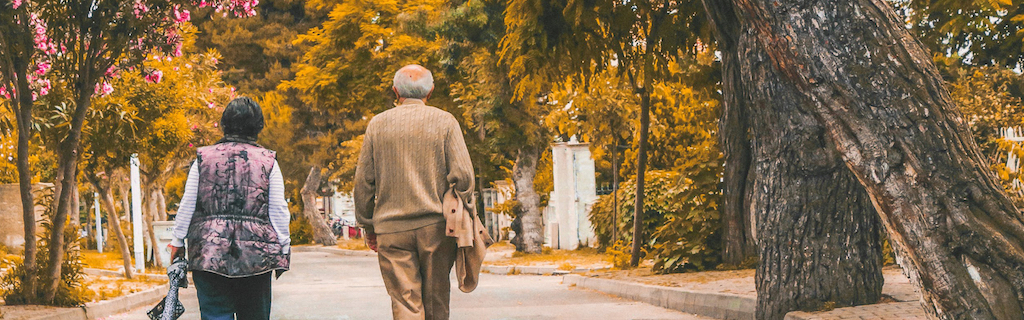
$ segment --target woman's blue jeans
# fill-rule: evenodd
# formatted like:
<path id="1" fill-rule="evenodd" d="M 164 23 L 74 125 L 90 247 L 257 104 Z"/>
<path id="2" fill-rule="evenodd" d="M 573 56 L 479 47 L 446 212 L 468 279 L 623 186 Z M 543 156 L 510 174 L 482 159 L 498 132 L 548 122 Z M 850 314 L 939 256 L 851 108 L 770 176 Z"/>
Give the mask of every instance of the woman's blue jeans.
<path id="1" fill-rule="evenodd" d="M 270 315 L 272 294 L 271 289 L 271 272 L 256 276 L 240 278 L 230 278 L 204 271 L 195 271 L 192 276 L 196 287 L 202 320 L 270 320 Z"/>

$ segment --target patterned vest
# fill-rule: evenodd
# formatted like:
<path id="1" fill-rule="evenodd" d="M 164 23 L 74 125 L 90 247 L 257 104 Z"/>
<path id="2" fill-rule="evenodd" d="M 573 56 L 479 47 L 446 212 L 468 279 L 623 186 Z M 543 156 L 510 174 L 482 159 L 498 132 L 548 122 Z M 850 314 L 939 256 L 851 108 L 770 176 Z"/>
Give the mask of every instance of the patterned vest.
<path id="1" fill-rule="evenodd" d="M 206 271 L 229 277 L 244 277 L 257 275 L 276 270 L 285 270 L 289 268 L 290 256 L 281 252 L 282 248 L 269 217 L 269 181 L 276 157 L 274 152 L 255 145 L 233 142 L 223 142 L 215 145 L 199 148 L 197 160 L 199 171 L 198 198 L 187 236 L 188 243 L 189 269 L 195 271 Z"/>

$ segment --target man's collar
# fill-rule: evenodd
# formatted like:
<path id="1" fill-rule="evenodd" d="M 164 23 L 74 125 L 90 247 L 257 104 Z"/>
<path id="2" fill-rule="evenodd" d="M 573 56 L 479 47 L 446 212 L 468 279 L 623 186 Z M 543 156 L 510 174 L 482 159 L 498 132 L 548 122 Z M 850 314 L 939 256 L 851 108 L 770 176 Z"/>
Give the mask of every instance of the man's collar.
<path id="1" fill-rule="evenodd" d="M 410 105 L 425 105 L 425 102 L 421 99 L 405 98 L 399 105 L 399 106 Z"/>

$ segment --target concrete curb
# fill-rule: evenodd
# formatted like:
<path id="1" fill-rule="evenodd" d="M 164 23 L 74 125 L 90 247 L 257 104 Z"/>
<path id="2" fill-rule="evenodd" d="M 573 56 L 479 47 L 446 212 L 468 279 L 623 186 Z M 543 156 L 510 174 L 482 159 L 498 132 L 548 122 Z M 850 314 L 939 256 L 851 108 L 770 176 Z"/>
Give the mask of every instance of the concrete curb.
<path id="1" fill-rule="evenodd" d="M 103 318 L 137 309 L 144 306 L 152 304 L 154 305 L 163 298 L 167 290 L 165 286 L 158 287 L 135 293 L 109 300 L 89 303 L 79 308 L 70 308 L 64 309 L 45 315 L 28 319 L 29 320 L 90 320 Z"/>
<path id="2" fill-rule="evenodd" d="M 563 284 L 574 285 L 581 288 L 585 288 L 603 292 L 620 297 L 679 311 L 718 319 L 735 320 L 753 320 L 756 304 L 756 298 L 729 294 L 691 291 L 675 288 L 649 285 L 617 280 L 596 278 L 577 275 L 564 275 Z"/>
<path id="3" fill-rule="evenodd" d="M 109 270 L 103 269 L 87 268 L 83 268 L 83 272 L 90 275 L 100 276 L 115 277 L 124 277 L 123 273 L 119 271 Z M 141 275 L 151 278 L 168 279 L 167 275 L 163 274 L 136 274 L 136 276 Z"/>
<path id="4" fill-rule="evenodd" d="M 78 320 L 87 319 L 86 312 L 83 307 L 81 308 L 69 309 L 63 309 L 50 314 L 26 319 L 29 320 Z"/>
<path id="5" fill-rule="evenodd" d="M 316 252 L 329 253 L 338 255 L 351 256 L 355 256 L 376 257 L 377 253 L 372 251 L 366 250 L 350 250 L 330 247 L 318 246 L 296 246 L 291 248 L 292 252 Z"/>
<path id="6" fill-rule="evenodd" d="M 483 265 L 481 269 L 482 272 L 498 275 L 512 275 L 516 274 L 535 275 L 557 275 L 580 274 L 603 269 L 579 268 L 570 271 L 566 270 L 559 270 L 558 267 L 552 266 L 505 266 Z"/>
<path id="7" fill-rule="evenodd" d="M 83 319 L 98 319 L 134 310 L 147 305 L 155 305 L 165 296 L 168 289 L 166 286 L 158 286 L 158 287 L 135 293 L 115 299 L 86 304 L 84 308 L 86 317 Z"/>

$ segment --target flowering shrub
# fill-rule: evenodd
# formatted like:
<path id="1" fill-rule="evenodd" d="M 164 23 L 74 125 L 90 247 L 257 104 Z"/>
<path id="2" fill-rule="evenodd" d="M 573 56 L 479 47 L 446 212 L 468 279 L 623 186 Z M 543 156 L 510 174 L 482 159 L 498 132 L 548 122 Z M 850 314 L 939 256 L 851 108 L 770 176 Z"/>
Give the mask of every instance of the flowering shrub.
<path id="1" fill-rule="evenodd" d="M 51 92 L 53 81 L 50 76 L 51 70 L 56 66 L 63 77 L 86 77 L 95 80 L 93 94 L 100 96 L 110 95 L 114 89 L 107 80 L 117 76 L 118 71 L 139 68 L 149 53 L 160 52 L 170 56 L 182 56 L 183 36 L 182 26 L 190 22 L 191 14 L 188 8 L 211 8 L 222 14 L 242 17 L 255 15 L 258 0 L 176 0 L 164 1 L 142 0 L 120 1 L 52 1 L 14 0 L 7 3 L 0 2 L 0 29 L 21 31 L 22 39 L 31 39 L 31 43 L 18 41 L 19 32 L 12 32 L 11 43 L 0 44 L 0 57 L 26 56 L 30 62 L 25 70 L 18 70 L 18 66 L 5 66 L 0 74 L 0 97 L 12 100 L 16 95 L 21 71 L 34 100 Z M 157 69 L 148 73 L 147 80 L 158 83 L 163 76 Z M 73 70 L 75 66 L 87 66 L 96 70 Z M 88 15 L 89 19 L 75 18 L 83 14 Z"/>

